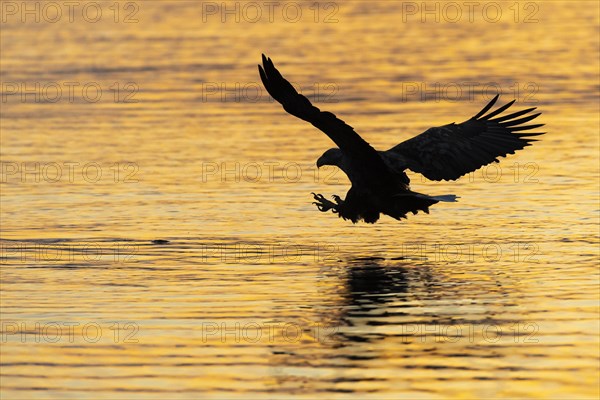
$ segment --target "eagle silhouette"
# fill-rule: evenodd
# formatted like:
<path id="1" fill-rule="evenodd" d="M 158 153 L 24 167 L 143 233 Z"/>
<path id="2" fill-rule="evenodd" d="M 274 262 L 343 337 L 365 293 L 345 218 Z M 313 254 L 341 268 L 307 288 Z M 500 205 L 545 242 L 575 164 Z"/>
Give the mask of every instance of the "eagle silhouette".
<path id="1" fill-rule="evenodd" d="M 267 91 L 288 113 L 308 122 L 325 133 L 338 147 L 327 150 L 317 161 L 317 167 L 332 165 L 339 167 L 349 178 L 352 185 L 343 201 L 337 194 L 332 196 L 335 202 L 326 199 L 320 194 L 311 193 L 320 212 L 332 211 L 342 218 L 356 223 L 361 220 L 368 223 L 375 223 L 382 213 L 398 220 L 405 218 L 408 211 L 416 215 L 419 210 L 429 214 L 429 207 L 441 201 L 456 202 L 456 195 L 431 196 L 411 191 L 405 169 L 420 173 L 431 180 L 455 180 L 464 175 L 525 147 L 536 140 L 530 138 L 546 132 L 522 132 L 538 128 L 545 124 L 522 125 L 538 117 L 541 113 L 530 114 L 536 107 L 505 115 L 500 115 L 513 104 L 514 100 L 488 113 L 498 99 L 498 94 L 475 116 L 459 124 L 453 123 L 439 127 L 434 127 L 385 151 L 377 151 L 356 133 L 353 128 L 332 114 L 313 106 L 307 98 L 297 92 L 275 67 L 272 61 L 263 54 L 262 59 L 263 66 L 258 66 L 260 77 Z"/>

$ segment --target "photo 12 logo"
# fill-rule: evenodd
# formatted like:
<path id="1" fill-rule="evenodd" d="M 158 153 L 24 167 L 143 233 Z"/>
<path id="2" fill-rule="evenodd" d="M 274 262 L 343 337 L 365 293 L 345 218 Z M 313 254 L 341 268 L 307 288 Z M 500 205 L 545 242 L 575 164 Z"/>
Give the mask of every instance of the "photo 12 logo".
<path id="1" fill-rule="evenodd" d="M 2 82 L 2 103 L 97 103 L 101 101 L 115 103 L 138 103 L 139 99 L 135 96 L 139 93 L 139 86 L 134 82 L 115 82 L 108 84 L 102 84 L 98 82 L 90 81 L 83 82 L 71 81 L 30 82 L 16 81 Z"/>
<path id="2" fill-rule="evenodd" d="M 140 245 L 136 243 L 76 242 L 40 243 L 39 242 L 0 240 L 0 264 L 8 265 L 21 264 L 64 264 L 73 263 L 90 265 L 114 263 L 119 264 L 137 262 L 135 256 L 140 253 Z"/>
<path id="3" fill-rule="evenodd" d="M 279 182 L 294 183 L 306 181 L 307 182 L 321 182 L 327 184 L 336 184 L 342 182 L 342 176 L 339 169 L 329 166 L 325 166 L 321 168 L 317 168 L 315 163 L 305 164 L 301 164 L 294 162 L 275 161 L 249 162 L 244 163 L 236 161 L 223 161 L 219 162 L 202 162 L 200 166 L 201 170 L 200 178 L 202 183 L 206 183 L 212 181 L 224 183 L 231 182 L 239 183 L 242 182 L 250 183 L 267 182 Z"/>
<path id="4" fill-rule="evenodd" d="M 139 342 L 137 335 L 139 331 L 139 327 L 137 323 L 128 321 L 124 322 L 120 322 L 100 323 L 91 321 L 87 322 L 55 321 L 50 322 L 26 321 L 2 321 L 0 334 L 2 343 L 14 342 L 27 343 L 73 343 L 81 341 L 89 343 L 96 343 L 103 339 L 115 343 L 134 344 Z"/>
<path id="5" fill-rule="evenodd" d="M 317 323 L 306 326 L 291 322 L 263 322 L 251 321 L 242 323 L 238 322 L 233 323 L 221 322 L 202 322 L 199 327 L 202 343 L 208 343 L 212 341 L 219 341 L 223 343 L 255 343 L 259 342 L 268 343 L 296 343 L 310 341 L 322 343 L 327 343 L 332 341 L 339 328 L 339 327 Z"/>
<path id="6" fill-rule="evenodd" d="M 494 242 L 476 243 L 441 243 L 437 242 L 429 243 L 415 242 L 417 243 L 405 243 L 400 246 L 401 250 L 401 257 L 409 259 L 428 259 L 437 262 L 455 263 L 476 262 L 482 261 L 487 263 L 498 262 L 531 263 L 539 263 L 540 248 L 537 243 L 529 242 L 518 242 L 498 243 Z"/>
<path id="7" fill-rule="evenodd" d="M 200 258 L 203 262 L 210 262 L 218 260 L 218 262 L 225 264 L 250 265 L 277 263 L 295 263 L 308 261 L 313 262 L 325 262 L 339 259 L 339 248 L 337 244 L 325 243 L 299 244 L 291 242 L 278 242 L 276 243 L 237 243 L 233 244 L 229 243 L 205 245 L 200 246 L 201 255 Z"/>
<path id="8" fill-rule="evenodd" d="M 539 326 L 536 322 L 517 321 L 509 325 L 501 325 L 492 323 L 486 324 L 404 324 L 400 326 L 402 341 L 405 343 L 415 342 L 419 341 L 423 343 L 455 343 L 461 341 L 467 341 L 470 343 L 510 343 L 535 344 L 540 342 L 537 336 L 539 330 Z"/>
<path id="9" fill-rule="evenodd" d="M 475 82 L 467 81 L 445 82 L 438 82 L 410 81 L 401 83 L 402 102 L 413 101 L 455 102 L 464 101 L 473 102 L 478 100 L 483 95 L 484 100 L 490 101 L 497 94 L 508 96 L 513 99 L 521 103 L 537 103 L 536 95 L 539 91 L 539 85 L 535 82 Z"/>
<path id="10" fill-rule="evenodd" d="M 266 22 L 270 23 L 279 22 L 295 23 L 302 22 L 325 23 L 338 23 L 339 4 L 335 2 L 314 2 L 270 1 L 223 1 L 221 2 L 202 2 L 202 22 L 205 23 L 215 21 L 222 23 L 251 23 Z"/>
<path id="11" fill-rule="evenodd" d="M 33 183 L 47 183 L 51 184 L 62 183 L 96 183 L 100 182 L 107 183 L 139 183 L 139 178 L 137 175 L 139 171 L 139 164 L 132 162 L 113 163 L 85 162 L 76 162 L 72 161 L 60 162 L 3 162 L 0 162 L 0 183 L 20 183 L 24 184 Z"/>
<path id="12" fill-rule="evenodd" d="M 426 1 L 416 2 L 411 1 L 399 3 L 400 5 L 403 23 L 417 22 L 422 23 L 474 23 L 479 21 L 483 21 L 487 23 L 497 23 L 502 21 L 518 23 L 538 23 L 539 21 L 537 17 L 540 7 L 538 2 L 526 1 L 512 1 L 490 2 L 468 1 L 461 2 L 451 1 L 440 2 Z M 389 2 L 391 4 L 398 3 L 394 2 Z"/>
<path id="13" fill-rule="evenodd" d="M 210 102 L 231 102 L 240 103 L 244 102 L 251 103 L 256 103 L 261 101 L 272 102 L 276 102 L 268 93 L 261 82 L 203 82 L 200 88 L 201 100 L 203 103 Z M 313 103 L 337 103 L 338 101 L 335 97 L 339 91 L 338 85 L 334 83 L 316 83 L 303 87 L 295 83 L 291 83 L 295 90 L 309 99 Z"/>
<path id="14" fill-rule="evenodd" d="M 0 4 L 0 22 L 5 23 L 48 23 L 52 24 L 61 23 L 75 23 L 79 22 L 92 23 L 106 22 L 131 24 L 139 22 L 139 15 L 140 7 L 138 2 L 130 1 L 112 1 L 108 2 L 84 1 L 8 1 L 2 0 Z"/>

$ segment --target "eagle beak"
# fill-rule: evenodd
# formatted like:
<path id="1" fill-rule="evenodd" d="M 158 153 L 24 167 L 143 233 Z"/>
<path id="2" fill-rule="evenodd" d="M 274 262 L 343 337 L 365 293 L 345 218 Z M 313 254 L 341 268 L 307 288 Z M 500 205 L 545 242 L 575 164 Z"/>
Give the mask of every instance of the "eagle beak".
<path id="1" fill-rule="evenodd" d="M 317 168 L 321 168 L 322 166 L 326 165 L 326 163 L 323 156 L 319 157 L 319 158 L 316 163 Z"/>

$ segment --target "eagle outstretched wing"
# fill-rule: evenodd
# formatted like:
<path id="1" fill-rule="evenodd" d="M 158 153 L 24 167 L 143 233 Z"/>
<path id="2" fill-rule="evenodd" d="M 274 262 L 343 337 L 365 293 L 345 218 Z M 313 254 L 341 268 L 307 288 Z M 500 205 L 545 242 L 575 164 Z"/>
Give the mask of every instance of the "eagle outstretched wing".
<path id="1" fill-rule="evenodd" d="M 282 105 L 287 112 L 301 119 L 310 123 L 325 133 L 340 149 L 346 155 L 352 170 L 364 175 L 362 181 L 366 183 L 379 180 L 388 174 L 388 169 L 376 150 L 372 147 L 355 132 L 353 128 L 338 118 L 332 113 L 323 111 L 312 105 L 306 97 L 298 93 L 294 88 L 280 73 L 275 67 L 272 61 L 263 54 L 262 59 L 264 68 L 258 65 L 260 77 L 269 94 Z M 354 178 L 349 175 L 350 180 Z"/>
<path id="2" fill-rule="evenodd" d="M 543 124 L 522 125 L 536 118 L 542 113 L 530 114 L 535 108 L 530 108 L 507 115 L 498 116 L 513 104 L 514 100 L 486 115 L 500 96 L 496 95 L 478 114 L 466 121 L 459 124 L 454 123 L 439 127 L 430 128 L 421 134 L 403 142 L 385 152 L 387 156 L 400 156 L 408 169 L 422 174 L 430 180 L 454 180 L 481 167 L 493 162 L 498 162 L 498 157 L 503 157 L 527 146 L 535 140 L 530 137 L 541 135 L 546 132 L 537 133 L 523 132 L 543 126 Z"/>

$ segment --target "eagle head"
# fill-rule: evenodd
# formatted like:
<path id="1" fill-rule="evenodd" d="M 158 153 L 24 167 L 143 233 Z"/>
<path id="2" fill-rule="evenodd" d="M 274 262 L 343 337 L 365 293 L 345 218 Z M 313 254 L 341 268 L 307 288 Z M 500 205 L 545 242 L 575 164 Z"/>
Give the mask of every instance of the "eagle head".
<path id="1" fill-rule="evenodd" d="M 324 152 L 322 156 L 318 159 L 316 164 L 318 169 L 319 168 L 325 165 L 330 165 L 337 166 L 341 168 L 342 160 L 343 156 L 341 150 L 338 148 L 331 148 Z"/>

